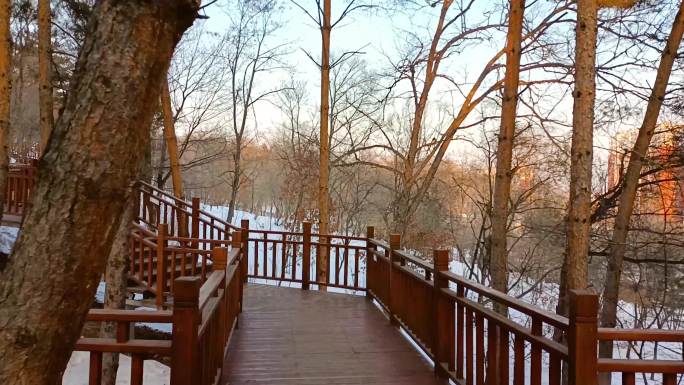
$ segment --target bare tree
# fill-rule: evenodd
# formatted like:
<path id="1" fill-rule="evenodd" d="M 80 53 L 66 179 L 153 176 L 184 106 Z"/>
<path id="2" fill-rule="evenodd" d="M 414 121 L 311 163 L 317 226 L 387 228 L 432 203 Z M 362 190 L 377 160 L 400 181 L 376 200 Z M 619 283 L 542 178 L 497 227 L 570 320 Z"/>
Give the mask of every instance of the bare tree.
<path id="1" fill-rule="evenodd" d="M 2 218 L 6 191 L 9 158 L 8 149 L 8 141 L 10 126 L 10 109 L 11 87 L 11 39 L 10 26 L 11 4 L 11 0 L 3 0 L 0 4 L 0 218 Z"/>
<path id="2" fill-rule="evenodd" d="M 128 186 L 137 176 L 148 139 L 147 133 L 159 99 L 159 91 L 174 48 L 183 33 L 192 23 L 199 8 L 198 2 L 186 0 L 159 2 L 126 2 L 103 0 L 97 4 L 64 111 L 41 163 L 32 207 L 25 216 L 23 229 L 8 262 L 0 273 L 0 370 L 0 382 L 4 384 L 54 384 L 66 366 L 71 351 L 79 335 L 119 225 Z"/>
<path id="3" fill-rule="evenodd" d="M 53 90 L 51 76 L 51 70 L 52 62 L 51 49 L 52 45 L 51 32 L 52 25 L 51 20 L 51 13 L 50 0 L 38 0 L 38 23 L 39 37 L 38 41 L 39 73 L 40 122 L 41 124 L 41 151 L 45 152 L 54 124 L 53 111 Z"/>
<path id="4" fill-rule="evenodd" d="M 561 295 L 558 306 L 559 312 L 563 314 L 567 313 L 566 294 L 569 289 L 587 288 L 587 264 L 590 245 L 592 185 L 594 106 L 596 94 L 595 77 L 598 5 L 596 0 L 579 0 L 577 5 L 576 45 L 575 52 L 575 83 L 573 113 L 573 126 L 569 194 L 566 233 L 566 252 L 561 279 Z"/>
<path id="5" fill-rule="evenodd" d="M 663 49 L 659 66 L 643 120 L 633 147 L 630 152 L 626 173 L 622 179 L 618 210 L 615 219 L 608 260 L 606 279 L 603 294 L 603 303 L 600 317 L 602 327 L 615 327 L 616 323 L 620 284 L 630 221 L 634 207 L 638 186 L 642 176 L 642 168 L 655 131 L 658 120 L 675 59 L 684 33 L 684 2 L 681 2 L 666 44 Z M 612 357 L 613 343 L 603 343 L 600 347 L 601 357 Z"/>
<path id="6" fill-rule="evenodd" d="M 174 196 L 180 199 L 184 199 L 183 182 L 179 162 L 178 148 L 174 120 L 171 103 L 171 99 L 168 82 L 166 81 L 162 83 L 161 96 L 161 104 L 163 120 L 163 127 L 166 146 L 168 151 Z"/>
<path id="7" fill-rule="evenodd" d="M 494 187 L 491 222 L 492 226 L 490 239 L 491 243 L 491 255 L 490 259 L 492 275 L 492 287 L 505 293 L 508 287 L 507 244 L 507 233 L 508 211 L 512 173 L 513 142 L 515 133 L 519 80 L 522 30 L 525 9 L 524 0 L 515 0 L 510 2 L 509 19 L 506 48 L 506 66 L 500 127 L 497 150 L 496 177 Z"/>
<path id="8" fill-rule="evenodd" d="M 278 19 L 279 5 L 275 0 L 262 0 L 253 2 L 238 2 L 236 11 L 231 13 L 231 23 L 225 38 L 228 69 L 231 79 L 229 87 L 230 109 L 229 123 L 232 133 L 232 169 L 230 173 L 230 193 L 227 220 L 232 221 L 235 211 L 240 188 L 244 176 L 243 159 L 243 150 L 249 141 L 247 129 L 256 125 L 251 120 L 255 115 L 255 107 L 266 100 L 271 96 L 281 91 L 279 87 L 265 88 L 260 83 L 264 77 L 282 68 L 283 47 L 279 45 L 272 46 L 270 41 L 280 28 Z"/>

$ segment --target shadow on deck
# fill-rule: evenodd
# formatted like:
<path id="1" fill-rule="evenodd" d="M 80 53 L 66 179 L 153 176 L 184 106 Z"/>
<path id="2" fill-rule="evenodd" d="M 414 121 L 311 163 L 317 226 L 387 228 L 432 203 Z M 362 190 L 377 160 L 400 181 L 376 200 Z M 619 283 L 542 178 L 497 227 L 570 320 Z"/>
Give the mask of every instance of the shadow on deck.
<path id="1" fill-rule="evenodd" d="M 434 376 L 432 367 L 372 303 L 364 297 L 261 285 L 247 285 L 244 294 L 244 307 L 230 344 L 225 364 L 223 384 L 231 384 L 445 384 Z"/>

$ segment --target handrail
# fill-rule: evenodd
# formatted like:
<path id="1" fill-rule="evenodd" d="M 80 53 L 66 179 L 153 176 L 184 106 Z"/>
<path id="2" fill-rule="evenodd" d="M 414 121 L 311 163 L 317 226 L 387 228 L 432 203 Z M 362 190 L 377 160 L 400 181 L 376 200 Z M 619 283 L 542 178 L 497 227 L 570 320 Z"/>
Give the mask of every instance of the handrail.
<path id="1" fill-rule="evenodd" d="M 518 311 L 528 316 L 536 317 L 545 323 L 565 331 L 568 328 L 569 322 L 567 318 L 534 306 L 514 297 L 500 292 L 496 290 L 473 281 L 468 280 L 449 271 L 439 273 L 450 281 L 462 286 L 467 289 L 484 296 L 498 303 L 505 305 Z"/>

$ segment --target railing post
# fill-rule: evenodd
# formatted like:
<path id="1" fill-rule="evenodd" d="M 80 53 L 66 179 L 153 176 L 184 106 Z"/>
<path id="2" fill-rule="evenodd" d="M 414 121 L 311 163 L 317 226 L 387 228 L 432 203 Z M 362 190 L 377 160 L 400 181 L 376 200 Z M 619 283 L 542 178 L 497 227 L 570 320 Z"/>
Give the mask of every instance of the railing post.
<path id="1" fill-rule="evenodd" d="M 388 307 L 390 323 L 398 326 L 398 321 L 394 314 L 395 308 L 394 299 L 399 295 L 403 295 L 403 293 L 395 293 L 395 287 L 393 287 L 394 272 L 395 268 L 394 264 L 395 258 L 395 251 L 401 249 L 401 238 L 400 234 L 390 234 L 390 240 L 389 244 L 390 248 L 389 253 L 389 269 L 388 292 Z"/>
<path id="2" fill-rule="evenodd" d="M 222 247 L 214 247 L 211 252 L 213 263 L 212 270 L 215 271 L 225 270 L 227 266 L 227 249 Z"/>
<path id="3" fill-rule="evenodd" d="M 597 317 L 598 309 L 598 296 L 589 290 L 570 290 L 570 299 L 568 341 L 569 385 L 598 385 L 598 367 L 597 345 L 598 321 Z"/>
<path id="4" fill-rule="evenodd" d="M 373 299 L 373 293 L 371 293 L 371 282 L 374 282 L 374 276 L 375 272 L 374 267 L 374 262 L 375 256 L 374 254 L 375 246 L 369 241 L 375 237 L 374 228 L 373 226 L 368 226 L 366 236 L 366 297 L 369 301 Z"/>
<path id="5" fill-rule="evenodd" d="M 168 229 L 168 224 L 159 224 L 157 234 L 157 248 L 156 285 L 156 305 L 159 310 L 164 306 L 164 293 L 166 286 L 166 274 L 167 267 L 165 255 L 166 255 L 165 251 L 168 243 L 167 239 Z M 173 278 L 173 274 L 176 272 L 172 272 L 172 280 Z M 151 254 L 149 258 L 152 258 Z"/>
<path id="6" fill-rule="evenodd" d="M 449 250 L 441 249 L 433 251 L 434 262 L 433 285 L 433 314 L 434 366 L 435 374 L 443 378 L 448 378 L 448 371 L 454 371 L 454 332 L 455 328 L 454 321 L 454 310 L 451 301 L 442 294 L 442 289 L 448 288 L 448 281 L 443 277 L 441 273 L 449 270 Z"/>
<path id="7" fill-rule="evenodd" d="M 243 243 L 242 248 L 243 258 L 244 262 L 243 267 L 243 277 L 242 284 L 246 284 L 248 280 L 249 258 L 250 257 L 249 252 L 249 237 L 250 221 L 247 219 L 241 219 L 241 239 Z"/>
<path id="8" fill-rule="evenodd" d="M 302 290 L 309 290 L 310 286 L 310 277 L 311 247 L 311 223 L 307 221 L 302 222 L 303 243 L 302 262 Z"/>
<path id="9" fill-rule="evenodd" d="M 233 231 L 231 239 L 231 249 L 241 249 L 241 254 L 239 257 L 237 268 L 237 273 L 236 273 L 239 277 L 238 291 L 239 299 L 239 311 L 242 312 L 243 294 L 244 287 L 244 283 L 246 279 L 247 274 L 245 249 L 243 246 L 242 235 L 242 231 Z"/>
<path id="10" fill-rule="evenodd" d="M 214 272 L 218 272 L 222 271 L 226 274 L 227 262 L 227 248 L 223 247 L 214 247 L 211 252 L 213 263 L 212 269 Z M 225 315 L 229 314 L 229 301 L 226 300 L 230 295 L 226 289 L 228 282 L 226 278 L 224 278 L 224 282 L 222 286 L 224 290 L 223 297 L 223 310 Z M 223 343 L 226 331 L 222 329 L 221 332 L 222 333 L 221 340 Z M 220 326 L 222 328 L 229 327 L 225 324 Z"/>
<path id="11" fill-rule="evenodd" d="M 200 277 L 179 277 L 174 282 L 174 289 L 173 294 L 174 298 L 172 340 L 171 373 L 171 385 L 189 385 L 197 383 L 197 376 L 199 372 L 199 358 L 198 329 L 200 322 L 199 303 Z"/>
<path id="12" fill-rule="evenodd" d="M 197 239 L 204 238 L 199 235 L 200 220 L 200 206 L 201 206 L 199 197 L 192 197 L 191 226 L 191 238 Z M 193 241 L 192 248 L 199 248 L 197 241 Z M 204 237 L 206 239 L 206 233 Z"/>

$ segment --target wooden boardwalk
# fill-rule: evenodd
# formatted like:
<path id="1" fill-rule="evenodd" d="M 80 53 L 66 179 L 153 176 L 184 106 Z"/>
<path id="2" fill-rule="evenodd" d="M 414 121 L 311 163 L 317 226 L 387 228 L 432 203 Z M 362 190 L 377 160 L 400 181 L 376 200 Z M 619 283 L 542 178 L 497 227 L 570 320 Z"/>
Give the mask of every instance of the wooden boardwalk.
<path id="1" fill-rule="evenodd" d="M 403 384 L 419 385 L 446 384 L 434 376 L 432 367 L 414 348 L 373 304 L 364 297 L 261 285 L 249 285 L 245 287 L 243 312 L 229 346 L 223 380 L 224 384 Z"/>

